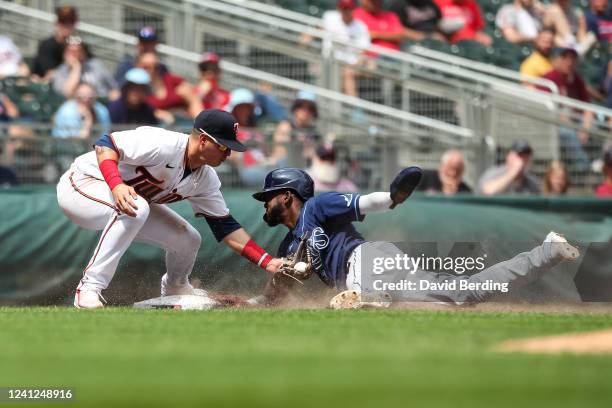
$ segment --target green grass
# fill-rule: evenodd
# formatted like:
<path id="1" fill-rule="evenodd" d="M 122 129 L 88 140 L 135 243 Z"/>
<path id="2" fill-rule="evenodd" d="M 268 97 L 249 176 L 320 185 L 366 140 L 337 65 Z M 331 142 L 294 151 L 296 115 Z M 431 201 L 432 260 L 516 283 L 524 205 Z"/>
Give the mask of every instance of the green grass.
<path id="1" fill-rule="evenodd" d="M 608 328 L 612 327 L 612 315 L 578 315 L 391 310 L 387 311 L 275 310 L 223 310 L 207 312 L 159 311 L 112 308 L 96 312 L 59 308 L 0 308 L 0 387 L 69 387 L 75 389 L 76 401 L 64 406 L 149 407 L 217 407 L 221 406 L 258 407 L 354 407 L 419 407 L 442 406 L 465 407 L 511 407 L 612 407 L 612 356 L 540 356 L 496 353 L 489 350 L 493 345 L 508 338 Z"/>

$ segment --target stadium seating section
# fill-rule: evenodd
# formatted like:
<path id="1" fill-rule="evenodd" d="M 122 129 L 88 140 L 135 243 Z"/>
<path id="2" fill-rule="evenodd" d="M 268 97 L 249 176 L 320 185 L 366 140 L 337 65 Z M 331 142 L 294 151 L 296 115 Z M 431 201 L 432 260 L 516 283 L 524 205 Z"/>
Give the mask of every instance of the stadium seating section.
<path id="1" fill-rule="evenodd" d="M 478 0 L 487 23 L 485 31 L 495 39 L 492 47 L 484 47 L 480 44 L 469 41 L 465 41 L 455 44 L 451 44 L 434 40 L 421 41 L 419 45 L 435 50 L 517 71 L 521 63 L 532 51 L 530 46 L 522 46 L 509 43 L 503 39 L 501 32 L 495 28 L 495 17 L 499 8 L 505 4 L 513 2 L 509 0 Z M 582 61 L 578 71 L 591 86 L 600 88 L 603 74 L 603 67 L 610 57 L 608 47 L 600 45 L 595 45 Z M 326 10 L 335 9 L 336 0 L 276 0 L 275 4 L 294 11 L 320 17 Z M 575 5 L 584 9 L 588 7 L 588 0 L 581 0 Z M 406 44 L 406 49 L 413 44 Z M 386 4 L 390 0 L 385 0 Z"/>

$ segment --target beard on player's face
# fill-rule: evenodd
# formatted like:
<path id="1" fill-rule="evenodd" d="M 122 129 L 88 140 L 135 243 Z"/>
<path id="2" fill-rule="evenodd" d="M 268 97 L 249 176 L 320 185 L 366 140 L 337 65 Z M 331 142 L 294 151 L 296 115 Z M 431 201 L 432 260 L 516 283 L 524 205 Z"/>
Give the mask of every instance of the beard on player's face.
<path id="1" fill-rule="evenodd" d="M 271 207 L 269 207 L 263 217 L 264 221 L 271 227 L 277 226 L 282 222 L 283 206 L 279 201 Z"/>
<path id="2" fill-rule="evenodd" d="M 266 211 L 262 219 L 271 227 L 273 227 L 283 223 L 284 219 L 284 215 L 287 205 L 282 198 L 286 196 L 283 192 L 275 196 L 271 199 L 267 201 L 265 207 Z"/>

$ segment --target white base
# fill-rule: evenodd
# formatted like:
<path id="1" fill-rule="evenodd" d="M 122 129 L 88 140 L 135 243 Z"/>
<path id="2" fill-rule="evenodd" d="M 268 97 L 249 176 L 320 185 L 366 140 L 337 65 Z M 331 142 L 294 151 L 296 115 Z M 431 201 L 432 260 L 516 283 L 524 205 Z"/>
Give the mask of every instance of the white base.
<path id="1" fill-rule="evenodd" d="M 166 309 L 189 310 L 210 310 L 219 307 L 220 303 L 206 296 L 186 295 L 177 295 L 175 296 L 167 296 L 150 299 L 135 303 L 133 308 L 148 309 Z"/>

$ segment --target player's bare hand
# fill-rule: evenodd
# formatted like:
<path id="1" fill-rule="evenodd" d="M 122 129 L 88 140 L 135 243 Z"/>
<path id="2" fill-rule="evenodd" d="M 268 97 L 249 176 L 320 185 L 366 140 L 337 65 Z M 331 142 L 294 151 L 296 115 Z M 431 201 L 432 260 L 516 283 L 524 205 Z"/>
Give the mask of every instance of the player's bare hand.
<path id="1" fill-rule="evenodd" d="M 118 184 L 112 191 L 113 196 L 119 210 L 129 216 L 135 217 L 137 212 L 133 211 L 138 209 L 135 200 L 137 200 L 138 196 L 134 188 L 125 184 Z"/>
<path id="2" fill-rule="evenodd" d="M 274 258 L 267 264 L 266 269 L 266 271 L 271 274 L 277 273 L 283 265 L 284 263 L 283 259 L 279 258 Z"/>
<path id="3" fill-rule="evenodd" d="M 526 166 L 526 160 L 521 157 L 516 151 L 512 151 L 508 154 L 506 162 L 507 167 L 511 174 L 515 175 L 515 176 L 523 172 Z"/>

